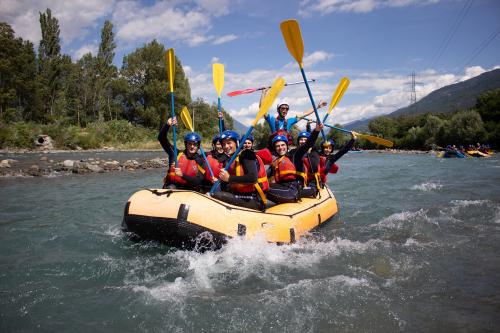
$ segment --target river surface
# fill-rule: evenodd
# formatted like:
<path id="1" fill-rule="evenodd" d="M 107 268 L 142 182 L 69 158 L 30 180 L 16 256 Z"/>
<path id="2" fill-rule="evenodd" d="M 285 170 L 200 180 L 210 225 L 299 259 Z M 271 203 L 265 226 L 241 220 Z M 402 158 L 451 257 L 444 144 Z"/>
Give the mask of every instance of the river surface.
<path id="1" fill-rule="evenodd" d="M 201 253 L 179 250 L 156 243 L 133 243 L 120 230 L 124 206 L 129 196 L 140 188 L 159 187 L 163 171 L 158 169 L 115 173 L 34 178 L 0 178 L 0 332 L 392 332 L 500 332 L 500 159 L 442 159 L 427 155 L 397 155 L 366 152 L 346 155 L 339 161 L 340 172 L 328 178 L 339 204 L 340 214 L 309 237 L 291 246 L 268 244 L 261 239 L 249 241 L 234 239 L 218 251 Z"/>

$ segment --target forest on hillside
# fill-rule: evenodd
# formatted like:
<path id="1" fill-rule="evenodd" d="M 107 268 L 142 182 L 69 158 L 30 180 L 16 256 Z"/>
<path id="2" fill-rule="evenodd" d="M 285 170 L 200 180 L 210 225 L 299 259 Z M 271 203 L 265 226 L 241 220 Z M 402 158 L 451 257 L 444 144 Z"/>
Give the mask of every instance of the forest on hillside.
<path id="1" fill-rule="evenodd" d="M 0 109 L 0 148 L 17 147 L 31 147 L 36 136 L 41 133 L 51 135 L 59 148 L 97 148 L 107 144 L 117 144 L 135 141 L 155 140 L 159 127 L 171 113 L 167 76 L 166 47 L 155 39 L 123 57 L 122 67 L 118 68 L 113 64 L 116 45 L 114 40 L 113 25 L 110 21 L 105 21 L 102 28 L 99 49 L 96 55 L 87 53 L 74 63 L 69 55 L 61 53 L 60 32 L 58 20 L 48 9 L 39 15 L 42 36 L 36 53 L 33 43 L 15 36 L 14 30 L 6 23 L 0 22 Z M 192 100 L 189 82 L 184 73 L 180 60 L 176 57 L 176 63 L 174 83 L 175 111 L 178 116 L 183 106 L 196 111 L 196 130 L 206 138 L 218 132 L 217 106 L 209 104 L 202 99 Z M 232 118 L 224 112 L 227 127 L 232 125 Z M 180 126 L 181 135 L 187 130 Z"/>

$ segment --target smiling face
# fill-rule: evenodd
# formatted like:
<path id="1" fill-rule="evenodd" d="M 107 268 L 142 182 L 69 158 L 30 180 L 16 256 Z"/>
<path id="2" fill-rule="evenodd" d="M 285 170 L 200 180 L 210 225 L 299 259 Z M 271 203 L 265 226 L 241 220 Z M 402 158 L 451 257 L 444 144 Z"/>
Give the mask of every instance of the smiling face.
<path id="1" fill-rule="evenodd" d="M 333 150 L 333 146 L 331 145 L 325 145 L 327 146 L 323 146 L 323 151 L 325 155 L 329 155 L 331 154 Z"/>
<path id="2" fill-rule="evenodd" d="M 198 144 L 196 142 L 192 141 L 188 141 L 185 143 L 186 149 L 186 150 L 189 154 L 193 154 L 197 152 L 198 148 Z"/>
<path id="3" fill-rule="evenodd" d="M 221 141 L 217 141 L 215 144 L 215 148 L 216 152 L 220 154 L 220 153 L 224 153 L 222 152 L 224 151 L 221 143 L 219 142 Z"/>
<path id="4" fill-rule="evenodd" d="M 281 117 L 286 118 L 287 114 L 289 110 L 289 106 L 285 104 L 279 107 L 278 113 L 279 113 Z"/>
<path id="5" fill-rule="evenodd" d="M 277 156 L 282 156 L 286 154 L 287 150 L 287 143 L 283 141 L 278 141 L 274 144 L 275 152 L 279 155 Z"/>
<path id="6" fill-rule="evenodd" d="M 307 137 L 303 137 L 299 138 L 298 142 L 299 146 L 300 146 L 304 145 L 307 141 Z"/>
<path id="7" fill-rule="evenodd" d="M 248 140 L 245 140 L 243 147 L 243 149 L 252 149 L 253 145 L 252 141 L 251 141 L 247 139 Z"/>
<path id="8" fill-rule="evenodd" d="M 222 146 L 225 154 L 230 156 L 231 155 L 236 151 L 237 147 L 237 145 L 235 141 L 231 139 L 223 139 L 222 142 Z"/>

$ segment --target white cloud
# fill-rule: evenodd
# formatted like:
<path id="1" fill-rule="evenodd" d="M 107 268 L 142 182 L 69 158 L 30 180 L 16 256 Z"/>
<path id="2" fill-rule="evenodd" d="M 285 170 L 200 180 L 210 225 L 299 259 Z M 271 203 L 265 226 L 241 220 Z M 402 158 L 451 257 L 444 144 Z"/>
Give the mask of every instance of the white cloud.
<path id="1" fill-rule="evenodd" d="M 343 124 L 357 120 L 388 114 L 398 109 L 409 105 L 410 101 L 409 75 L 381 73 L 362 73 L 355 75 L 350 75 L 350 84 L 342 100 L 338 103 L 330 117 L 332 123 L 339 123 Z M 247 126 L 253 121 L 258 109 L 259 92 L 229 98 L 224 95 L 230 91 L 271 85 L 277 76 L 283 76 L 288 82 L 301 81 L 302 77 L 294 67 L 289 69 L 287 65 L 280 69 L 274 70 L 263 70 L 257 69 L 241 73 L 225 72 L 225 84 L 223 94 L 223 106 L 231 115 Z M 430 93 L 442 87 L 469 79 L 488 71 L 481 67 L 475 66 L 464 69 L 464 74 L 440 73 L 434 70 L 430 69 L 418 73 L 417 81 L 422 83 L 416 86 L 417 100 L 421 99 Z M 285 101 L 291 105 L 289 116 L 295 116 L 311 108 L 311 103 L 303 83 L 291 86 L 285 87 L 270 110 L 269 114 L 275 114 L 276 104 Z M 328 71 L 313 71 L 308 73 L 308 78 L 316 78 L 317 82 L 310 84 L 315 102 L 317 105 L 321 99 L 329 103 L 341 78 L 339 73 Z M 216 99 L 216 94 L 212 82 L 211 66 L 207 66 L 206 72 L 194 73 L 188 65 L 189 71 L 185 69 L 191 86 L 193 98 L 201 97 L 211 104 Z M 325 109 L 320 109 L 321 116 Z"/>
<path id="2" fill-rule="evenodd" d="M 110 13 L 114 5 L 114 1 L 86 0 L 61 1 L 57 0 L 41 0 L 36 2 L 27 0 L 2 0 L 0 3 L 0 21 L 4 21 L 11 25 L 18 36 L 31 41 L 37 45 L 41 37 L 39 18 L 39 12 L 44 12 L 47 8 L 51 9 L 53 17 L 58 18 L 63 45 L 69 43 L 75 39 L 85 36 L 89 30 L 96 27 L 102 17 Z"/>
<path id="3" fill-rule="evenodd" d="M 422 6 L 422 5 L 435 4 L 441 0 L 302 0 L 299 5 L 299 10 L 298 14 L 301 16 L 310 16 L 316 13 L 323 15 L 329 14 L 333 12 L 343 12 L 366 13 L 382 8 L 393 7 Z"/>
<path id="4" fill-rule="evenodd" d="M 214 45 L 218 45 L 232 41 L 238 38 L 237 36 L 233 34 L 228 34 L 230 35 L 226 35 L 215 38 L 213 42 Z"/>
<path id="5" fill-rule="evenodd" d="M 199 6 L 203 8 L 204 10 L 208 11 L 215 16 L 219 16 L 226 15 L 229 13 L 229 5 L 231 1 L 229 0 L 196 0 Z"/>
<path id="6" fill-rule="evenodd" d="M 77 60 L 79 59 L 86 54 L 90 52 L 94 56 L 96 56 L 98 51 L 98 45 L 94 44 L 86 44 L 82 46 L 77 50 L 73 52 L 74 55 L 74 59 Z"/>

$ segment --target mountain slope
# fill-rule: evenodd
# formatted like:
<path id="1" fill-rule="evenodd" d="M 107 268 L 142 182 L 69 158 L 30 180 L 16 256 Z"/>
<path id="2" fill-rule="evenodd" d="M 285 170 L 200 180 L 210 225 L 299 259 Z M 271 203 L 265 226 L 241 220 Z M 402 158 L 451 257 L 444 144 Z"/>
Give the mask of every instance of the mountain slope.
<path id="1" fill-rule="evenodd" d="M 500 88 L 500 68 L 492 71 L 486 72 L 471 79 L 461 82 L 443 87 L 432 92 L 414 104 L 404 108 L 399 109 L 384 116 L 395 117 L 403 115 L 414 115 L 428 113 L 447 113 L 470 108 L 474 106 L 479 95 L 489 90 Z M 352 122 L 345 125 L 346 129 L 366 130 L 369 122 L 377 117 Z"/>

